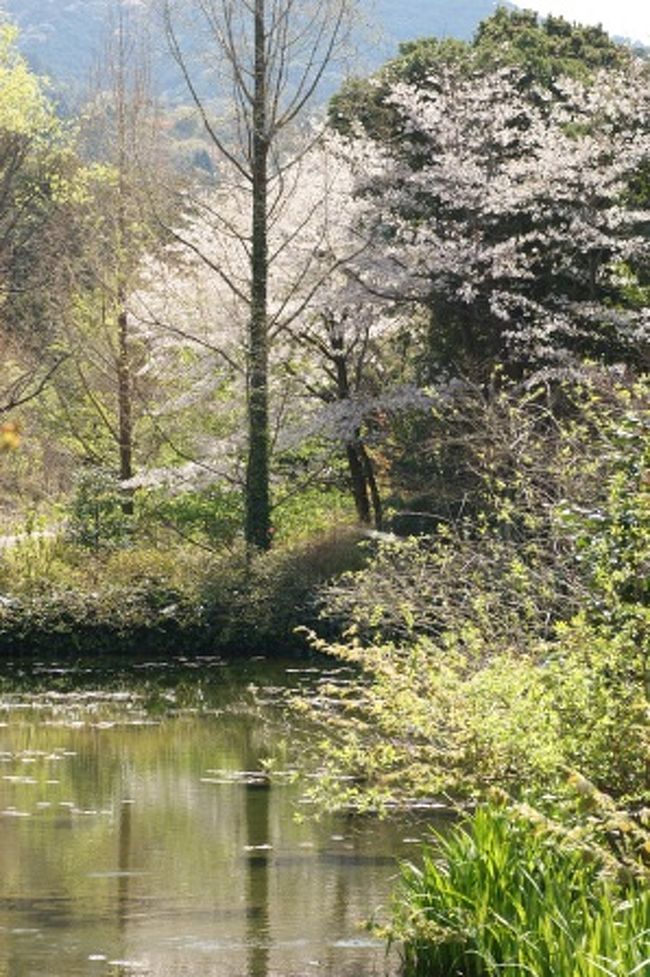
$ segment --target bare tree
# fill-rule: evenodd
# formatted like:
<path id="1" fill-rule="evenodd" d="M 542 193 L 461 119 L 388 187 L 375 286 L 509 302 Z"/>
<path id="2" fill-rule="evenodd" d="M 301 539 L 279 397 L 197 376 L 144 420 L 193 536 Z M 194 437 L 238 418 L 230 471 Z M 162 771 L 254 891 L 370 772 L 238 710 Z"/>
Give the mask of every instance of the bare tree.
<path id="1" fill-rule="evenodd" d="M 269 407 L 269 348 L 273 333 L 269 317 L 269 270 L 274 257 L 269 248 L 269 230 L 283 205 L 285 186 L 291 170 L 303 154 L 310 137 L 298 138 L 297 128 L 332 63 L 340 56 L 348 35 L 351 0 L 161 0 L 169 45 L 219 161 L 238 177 L 246 192 L 250 226 L 245 239 L 248 255 L 248 278 L 245 298 L 248 305 L 247 374 L 248 441 L 246 475 L 246 540 L 259 549 L 269 548 L 271 521 Z M 211 61 L 213 88 L 211 92 L 204 68 L 206 54 Z M 215 267 L 215 273 L 227 278 L 227 271 Z M 240 283 L 231 281 L 232 290 L 241 291 Z M 205 38 L 208 46 L 199 48 Z"/>
<path id="2" fill-rule="evenodd" d="M 71 259 L 70 277 L 78 302 L 72 305 L 66 320 L 69 340 L 76 353 L 71 366 L 74 373 L 73 387 L 91 407 L 96 423 L 117 451 L 117 474 L 123 484 L 133 478 L 135 471 L 135 449 L 134 426 L 137 419 L 134 367 L 140 353 L 131 333 L 127 299 L 136 285 L 141 255 L 156 248 L 155 216 L 151 207 L 149 173 L 155 170 L 159 185 L 164 183 L 158 117 L 151 93 L 145 30 L 136 13 L 126 13 L 120 5 L 109 20 L 107 39 L 102 58 L 98 61 L 80 135 L 80 149 L 87 161 L 86 181 L 88 188 L 86 207 L 79 210 L 79 232 L 84 242 L 82 254 Z M 67 410 L 71 390 L 58 384 L 59 399 L 69 420 L 74 416 L 74 408 Z M 75 432 L 87 457 L 97 457 L 89 439 Z M 126 514 L 132 513 L 131 492 L 126 489 L 122 505 Z"/>

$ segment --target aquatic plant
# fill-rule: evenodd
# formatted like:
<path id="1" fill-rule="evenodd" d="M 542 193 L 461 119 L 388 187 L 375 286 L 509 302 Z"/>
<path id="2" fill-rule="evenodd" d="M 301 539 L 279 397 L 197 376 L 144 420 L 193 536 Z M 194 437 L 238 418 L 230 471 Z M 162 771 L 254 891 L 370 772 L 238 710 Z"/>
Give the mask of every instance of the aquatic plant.
<path id="1" fill-rule="evenodd" d="M 607 858 L 568 833 L 561 841 L 556 833 L 518 811 L 485 805 L 445 837 L 439 835 L 424 851 L 422 864 L 404 864 L 396 897 L 390 939 L 402 941 L 406 975 L 413 977 L 447 974 L 462 977 L 489 977 L 506 972 L 513 977 L 640 977 L 650 971 L 650 890 L 630 878 L 625 884 L 613 875 Z"/>

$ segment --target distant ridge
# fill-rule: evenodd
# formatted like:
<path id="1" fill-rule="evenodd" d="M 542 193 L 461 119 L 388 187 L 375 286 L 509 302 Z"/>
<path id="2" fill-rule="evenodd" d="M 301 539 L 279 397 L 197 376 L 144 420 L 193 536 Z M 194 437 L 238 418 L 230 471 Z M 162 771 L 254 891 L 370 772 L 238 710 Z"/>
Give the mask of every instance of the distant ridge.
<path id="1" fill-rule="evenodd" d="M 452 37 L 469 41 L 480 22 L 491 15 L 499 4 L 497 0 L 366 0 L 364 7 L 383 29 L 386 43 L 390 46 L 389 54 L 393 53 L 396 46 L 400 42 L 425 36 Z"/>
<path id="2" fill-rule="evenodd" d="M 102 42 L 110 0 L 18 0 L 0 0 L 0 11 L 20 28 L 20 47 L 34 71 L 50 77 L 56 87 L 68 85 L 77 85 L 85 83 Z"/>
<path id="3" fill-rule="evenodd" d="M 119 6 L 119 0 L 0 0 L 0 11 L 19 26 L 21 32 L 20 47 L 36 73 L 49 76 L 57 94 L 74 93 L 85 87 L 104 44 L 110 12 Z M 358 0 L 364 22 L 360 30 L 360 53 L 353 66 L 355 74 L 366 75 L 396 54 L 399 43 L 425 36 L 451 37 L 469 41 L 482 20 L 490 16 L 499 4 L 499 0 Z M 167 60 L 165 38 L 153 36 L 150 49 L 155 62 L 157 48 L 159 63 L 165 66 L 155 71 L 160 91 L 178 96 L 183 88 Z M 130 13 L 146 8 L 154 0 L 121 0 Z M 339 86 L 340 78 L 328 75 L 328 89 L 333 90 Z M 508 0 L 501 0 L 503 5 L 525 7 L 525 0 L 516 5 Z M 641 46 L 629 41 L 642 56 L 648 53 Z"/>
<path id="4" fill-rule="evenodd" d="M 0 7 L 21 29 L 21 48 L 35 71 L 50 76 L 56 88 L 84 85 L 101 48 L 109 12 L 115 5 L 114 0 L 0 0 Z M 480 22 L 491 14 L 497 6 L 496 0 L 359 0 L 368 23 L 362 34 L 361 66 L 370 71 L 395 53 L 399 42 L 425 36 L 436 36 L 469 39 Z"/>

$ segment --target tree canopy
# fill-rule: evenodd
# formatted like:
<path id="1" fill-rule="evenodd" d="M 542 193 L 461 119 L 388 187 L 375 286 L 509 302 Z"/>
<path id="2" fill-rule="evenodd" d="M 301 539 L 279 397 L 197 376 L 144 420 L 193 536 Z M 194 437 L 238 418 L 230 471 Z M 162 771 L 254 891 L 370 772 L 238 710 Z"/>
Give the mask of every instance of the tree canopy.
<path id="1" fill-rule="evenodd" d="M 480 27 L 472 43 L 426 40 L 402 47 L 402 55 L 371 79 L 346 88 L 330 105 L 330 120 L 347 138 L 359 175 L 356 191 L 367 203 L 362 231 L 374 242 L 375 270 L 382 265 L 382 292 L 404 302 L 419 302 L 430 315 L 429 348 L 432 368 L 489 371 L 499 362 L 510 362 L 519 370 L 551 363 L 568 365 L 566 355 L 638 363 L 647 355 L 647 315 L 644 298 L 648 271 L 647 202 L 648 118 L 648 65 L 598 29 L 573 26 L 555 17 L 542 22 L 533 14 L 500 10 Z"/>
<path id="2" fill-rule="evenodd" d="M 425 37 L 401 44 L 398 55 L 367 79 L 353 78 L 330 100 L 329 119 L 336 128 L 347 131 L 352 124 L 361 124 L 369 134 L 389 136 L 392 114 L 385 98 L 394 84 L 405 83 L 427 89 L 432 77 L 444 66 L 455 65 L 466 74 L 478 71 L 490 72 L 507 66 L 518 69 L 521 84 L 527 86 L 540 84 L 552 89 L 556 78 L 569 77 L 586 82 L 602 69 L 624 69 L 634 55 L 629 48 L 614 41 L 602 28 L 574 24 L 561 17 L 542 18 L 532 11 L 519 11 L 500 6 L 493 15 L 482 22 L 470 42 L 447 38 Z"/>

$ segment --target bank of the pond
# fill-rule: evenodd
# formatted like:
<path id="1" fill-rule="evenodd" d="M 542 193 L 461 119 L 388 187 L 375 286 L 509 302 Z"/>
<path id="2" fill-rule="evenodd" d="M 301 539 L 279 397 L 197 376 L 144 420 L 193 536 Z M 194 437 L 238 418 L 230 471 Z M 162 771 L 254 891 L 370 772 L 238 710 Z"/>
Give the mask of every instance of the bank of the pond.
<path id="1" fill-rule="evenodd" d="M 317 588 L 334 576 L 360 566 L 364 558 L 361 533 L 352 529 L 252 557 L 242 549 L 212 554 L 186 548 L 173 550 L 134 548 L 103 554 L 90 553 L 54 540 L 30 541 L 3 554 L 0 578 L 0 655 L 134 654 L 140 651 L 188 648 L 195 653 L 254 654 L 307 651 L 306 641 L 296 628 L 315 623 L 319 613 Z"/>

